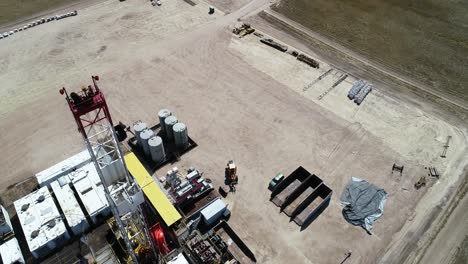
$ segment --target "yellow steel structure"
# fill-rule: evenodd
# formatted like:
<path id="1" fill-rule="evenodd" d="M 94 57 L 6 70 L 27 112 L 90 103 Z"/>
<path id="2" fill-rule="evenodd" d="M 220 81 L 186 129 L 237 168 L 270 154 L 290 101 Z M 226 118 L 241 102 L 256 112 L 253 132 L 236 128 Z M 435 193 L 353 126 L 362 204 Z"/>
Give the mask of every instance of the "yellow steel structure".
<path id="1" fill-rule="evenodd" d="M 125 155 L 124 158 L 125 162 L 130 173 L 136 180 L 141 189 L 142 189 L 147 185 L 153 182 L 154 182 L 152 178 L 147 171 L 133 152 L 130 153 Z"/>
<path id="2" fill-rule="evenodd" d="M 170 226 L 182 218 L 179 213 L 169 200 L 165 194 L 156 183 L 149 174 L 133 152 L 128 154 L 124 157 L 127 167 L 130 173 L 136 180 L 150 202 L 163 219 L 167 226 Z"/>

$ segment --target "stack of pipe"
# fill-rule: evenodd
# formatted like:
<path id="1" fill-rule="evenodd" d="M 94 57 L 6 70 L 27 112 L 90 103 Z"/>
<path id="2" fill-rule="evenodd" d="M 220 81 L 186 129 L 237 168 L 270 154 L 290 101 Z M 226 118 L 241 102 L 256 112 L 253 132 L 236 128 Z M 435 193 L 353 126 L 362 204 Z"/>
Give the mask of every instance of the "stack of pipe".
<path id="1" fill-rule="evenodd" d="M 27 30 L 28 29 L 45 23 L 50 22 L 54 20 L 58 20 L 72 16 L 76 16 L 78 14 L 76 10 L 75 11 L 59 15 L 49 17 L 45 17 L 32 22 L 28 24 L 18 28 L 16 28 L 8 32 L 0 33 L 0 39 L 3 39 L 8 37 L 16 33 Z"/>
<path id="2" fill-rule="evenodd" d="M 360 105 L 365 98 L 372 90 L 372 84 L 368 84 L 363 88 L 362 88 L 360 92 L 359 92 L 354 100 L 354 102 L 358 105 Z"/>
<path id="3" fill-rule="evenodd" d="M 363 80 L 357 80 L 359 81 L 355 81 L 353 85 L 348 94 L 348 98 L 352 101 L 361 90 L 364 87 L 365 83 Z"/>

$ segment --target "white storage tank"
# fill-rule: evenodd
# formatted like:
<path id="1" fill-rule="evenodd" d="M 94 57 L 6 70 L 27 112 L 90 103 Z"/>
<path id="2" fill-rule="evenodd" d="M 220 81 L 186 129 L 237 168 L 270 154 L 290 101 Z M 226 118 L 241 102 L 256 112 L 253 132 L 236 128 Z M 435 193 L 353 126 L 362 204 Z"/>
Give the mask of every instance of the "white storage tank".
<path id="1" fill-rule="evenodd" d="M 147 124 L 139 120 L 133 124 L 133 129 L 134 129 L 138 144 L 141 148 L 142 147 L 144 146 L 142 145 L 140 135 L 143 130 L 147 129 Z"/>
<path id="2" fill-rule="evenodd" d="M 166 133 L 165 128 L 165 119 L 173 114 L 167 109 L 162 109 L 158 112 L 159 124 L 160 122 L 161 131 L 164 133 Z"/>
<path id="3" fill-rule="evenodd" d="M 174 125 L 178 123 L 178 120 L 176 116 L 170 116 L 165 119 L 165 129 L 167 138 L 171 140 L 174 138 L 173 129 L 172 129 Z"/>
<path id="4" fill-rule="evenodd" d="M 148 141 L 148 143 L 152 160 L 155 162 L 161 162 L 165 160 L 165 152 L 163 142 L 160 136 L 152 136 Z"/>
<path id="5" fill-rule="evenodd" d="M 186 148 L 188 145 L 188 133 L 186 125 L 183 123 L 178 123 L 173 126 L 173 131 L 175 144 L 177 148 L 182 149 Z"/>
<path id="6" fill-rule="evenodd" d="M 146 156 L 150 156 L 150 151 L 149 147 L 148 142 L 149 139 L 154 136 L 154 132 L 150 129 L 145 129 L 140 133 L 140 137 L 142 144 L 143 150 Z"/>

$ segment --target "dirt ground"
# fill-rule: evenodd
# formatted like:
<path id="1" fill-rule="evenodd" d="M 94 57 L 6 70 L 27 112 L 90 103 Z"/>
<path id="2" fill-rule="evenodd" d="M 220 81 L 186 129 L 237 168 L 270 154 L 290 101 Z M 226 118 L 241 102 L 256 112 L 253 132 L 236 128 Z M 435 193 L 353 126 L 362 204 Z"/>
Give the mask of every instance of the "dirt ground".
<path id="1" fill-rule="evenodd" d="M 458 181 L 466 163 L 466 127 L 437 108 L 416 97 L 404 101 L 387 92 L 388 87 L 378 85 L 359 107 L 347 99 L 346 94 L 356 78 L 353 74 L 319 100 L 318 96 L 327 90 L 344 71 L 322 60 L 318 71 L 300 62 L 293 57 L 261 44 L 254 35 L 239 39 L 230 32 L 236 20 L 264 7 L 269 1 L 257 0 L 225 15 L 220 10 L 208 16 L 208 3 L 197 0 L 191 5 L 182 0 L 168 1 L 156 9 L 143 0 L 121 2 L 110 0 L 79 10 L 78 16 L 46 24 L 0 41 L 0 78 L 3 82 L 0 91 L 0 143 L 5 154 L 0 162 L 3 168 L 2 183 L 5 187 L 22 180 L 84 148 L 66 104 L 58 89 L 65 85 L 71 92 L 91 82 L 90 75 L 99 75 L 114 120 L 129 124 L 140 119 L 151 125 L 156 123 L 158 109 L 169 108 L 183 122 L 187 124 L 190 136 L 198 143 L 198 147 L 182 157 L 181 161 L 171 165 L 183 169 L 193 165 L 199 167 L 218 186 L 223 184 L 225 163 L 232 158 L 238 164 L 240 181 L 237 192 L 227 197 L 232 213 L 230 224 L 252 249 L 259 263 L 339 263 L 350 249 L 354 253 L 347 263 L 377 263 L 389 247 L 415 225 L 424 225 L 427 214 L 446 200 L 450 189 Z M 319 176 L 334 192 L 331 204 L 319 218 L 303 232 L 269 201 L 268 182 L 278 172 L 289 173 L 300 165 Z M 362 228 L 351 226 L 342 217 L 338 197 L 351 176 L 363 178 L 385 189 L 389 195 L 384 216 L 375 223 L 374 234 L 370 237 Z M 425 166 L 436 166 L 442 175 L 439 181 L 431 179 L 428 187 L 415 191 L 412 184 L 422 175 L 426 175 Z M 304 92 L 303 88 L 328 69 L 333 73 Z M 453 136 L 446 160 L 439 157 L 447 136 Z M 393 162 L 405 165 L 403 177 L 390 173 Z M 162 176 L 169 168 L 169 164 L 155 173 Z M 274 30 L 265 26 L 265 34 L 276 34 Z M 284 38 L 286 44 L 293 45 L 292 39 Z"/>

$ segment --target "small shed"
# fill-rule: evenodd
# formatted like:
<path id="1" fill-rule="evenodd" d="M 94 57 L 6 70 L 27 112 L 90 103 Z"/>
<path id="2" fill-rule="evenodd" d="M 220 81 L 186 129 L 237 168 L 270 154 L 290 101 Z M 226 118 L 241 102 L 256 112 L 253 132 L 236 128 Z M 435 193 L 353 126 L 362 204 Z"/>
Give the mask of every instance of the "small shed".
<path id="1" fill-rule="evenodd" d="M 206 225 L 208 226 L 219 220 L 227 208 L 227 205 L 219 198 L 204 208 L 201 212 L 201 214 Z"/>

